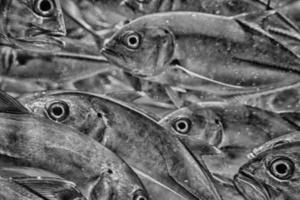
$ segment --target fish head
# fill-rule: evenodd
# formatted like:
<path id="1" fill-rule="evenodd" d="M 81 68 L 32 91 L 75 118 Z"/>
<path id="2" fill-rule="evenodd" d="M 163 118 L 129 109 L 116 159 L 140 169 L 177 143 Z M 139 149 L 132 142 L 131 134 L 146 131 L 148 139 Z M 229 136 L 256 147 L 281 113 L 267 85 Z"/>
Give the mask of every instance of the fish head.
<path id="1" fill-rule="evenodd" d="M 43 47 L 46 45 L 61 46 L 62 42 L 57 38 L 66 35 L 65 23 L 64 22 L 63 15 L 60 3 L 60 0 L 13 0 L 6 5 L 5 15 L 5 19 L 3 21 L 3 25 L 5 33 L 10 40 L 17 45 L 23 47 L 23 46 L 28 47 L 32 46 L 37 47 Z"/>
<path id="2" fill-rule="evenodd" d="M 98 177 L 96 177 L 95 183 L 90 190 L 87 195 L 88 199 L 97 200 L 150 200 L 148 193 L 140 180 L 130 167 L 126 164 L 120 166 L 115 166 L 121 169 L 109 169 Z"/>
<path id="3" fill-rule="evenodd" d="M 261 153 L 256 157 L 250 161 L 240 168 L 239 173 L 235 176 L 234 181 L 235 184 L 240 193 L 244 195 L 246 199 L 251 200 L 288 199 L 298 199 L 300 195 L 298 189 L 300 185 L 300 165 L 300 142 L 293 142 L 295 143 L 284 144 L 274 148 Z"/>
<path id="4" fill-rule="evenodd" d="M 218 146 L 222 142 L 223 132 L 223 127 L 219 116 L 216 115 L 212 110 L 198 107 L 191 106 L 193 107 L 187 107 L 181 108 L 168 115 L 161 120 L 160 124 L 170 130 L 182 139 L 186 138 L 190 138 L 192 140 L 197 140 L 204 141 L 211 145 Z"/>
<path id="5" fill-rule="evenodd" d="M 133 13 L 133 14 L 138 15 L 143 15 L 157 12 L 158 10 L 159 12 L 159 7 L 161 4 L 162 0 L 124 0 L 121 2 L 121 6 L 125 7 L 125 8 Z"/>
<path id="6" fill-rule="evenodd" d="M 106 128 L 106 122 L 104 119 L 103 114 L 95 111 L 90 103 L 89 98 L 79 93 L 75 94 L 71 92 L 70 93 L 58 92 L 44 92 L 38 93 L 25 95 L 18 100 L 31 112 L 40 116 L 51 120 L 58 123 L 64 124 L 83 133 L 92 137 L 100 143 L 103 139 L 103 135 Z"/>
<path id="7" fill-rule="evenodd" d="M 112 63 L 120 67 L 126 71 L 132 74 L 139 76 L 151 76 L 159 74 L 165 70 L 168 63 L 171 59 L 173 55 L 174 51 L 174 37 L 171 31 L 166 28 L 157 27 L 138 22 L 136 23 L 131 23 L 127 24 L 115 33 L 111 38 L 106 41 L 102 50 L 102 54 Z"/>

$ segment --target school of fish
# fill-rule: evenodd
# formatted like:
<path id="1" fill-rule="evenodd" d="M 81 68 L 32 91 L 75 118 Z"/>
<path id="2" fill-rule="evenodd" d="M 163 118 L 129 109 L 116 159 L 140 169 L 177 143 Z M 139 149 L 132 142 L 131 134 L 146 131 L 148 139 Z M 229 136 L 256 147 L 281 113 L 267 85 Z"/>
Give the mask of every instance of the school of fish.
<path id="1" fill-rule="evenodd" d="M 300 200 L 300 0 L 0 0 L 0 200 Z"/>

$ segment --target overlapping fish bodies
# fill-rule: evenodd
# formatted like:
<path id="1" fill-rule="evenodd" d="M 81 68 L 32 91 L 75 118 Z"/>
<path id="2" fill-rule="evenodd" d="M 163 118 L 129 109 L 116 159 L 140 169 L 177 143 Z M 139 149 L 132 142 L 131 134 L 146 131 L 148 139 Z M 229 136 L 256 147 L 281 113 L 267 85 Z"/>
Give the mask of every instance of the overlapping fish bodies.
<path id="1" fill-rule="evenodd" d="M 183 88 L 196 90 L 207 91 L 221 95 L 249 91 L 256 92 L 260 89 L 266 89 L 275 88 L 293 83 L 299 81 L 299 56 L 285 45 L 257 25 L 248 22 L 247 16 L 225 17 L 193 12 L 172 12 L 168 13 L 151 14 L 141 17 L 127 24 L 114 34 L 114 36 L 107 41 L 102 52 L 108 59 L 108 60 L 132 74 L 144 77 L 156 76 L 156 81 L 171 85 L 176 85 Z M 179 65 L 182 66 L 185 72 L 179 73 L 176 67 L 176 71 L 172 68 Z M 187 71 L 192 72 L 192 76 Z"/>
<path id="2" fill-rule="evenodd" d="M 225 155 L 203 157 L 204 161 L 212 172 L 232 178 L 242 164 L 248 161 L 247 155 L 253 148 L 266 142 L 272 139 L 299 129 L 299 127 L 291 124 L 280 117 L 280 115 L 253 107 L 242 105 L 234 105 L 218 102 L 210 102 L 183 108 L 176 111 L 161 119 L 160 124 L 170 130 L 180 138 L 193 152 L 197 156 L 200 147 L 201 150 L 201 142 L 205 141 L 218 147 Z M 198 141 L 200 144 L 198 148 Z"/>
<path id="3" fill-rule="evenodd" d="M 141 112 L 123 103 L 108 97 L 80 92 L 61 92 L 47 92 L 21 98 L 20 101 L 30 110 L 35 113 L 53 120 L 67 125 L 91 136 L 99 142 L 103 144 L 121 157 L 134 168 L 138 175 L 151 179 L 161 184 L 181 196 L 190 199 L 217 199 L 219 198 L 210 176 L 205 167 L 192 156 L 177 138 L 170 134 L 152 119 Z"/>
<path id="4" fill-rule="evenodd" d="M 136 14 L 147 14 L 160 12 L 175 11 L 194 11 L 214 14 L 218 15 L 231 16 L 247 12 L 254 12 L 260 10 L 264 10 L 269 9 L 267 0 L 261 0 L 257 1 L 253 0 L 178 0 L 174 1 L 170 0 L 123 0 L 122 4 L 124 5 Z M 276 8 L 279 8 L 289 4 L 293 3 L 293 1 L 271 1 L 269 6 Z"/>
<path id="5" fill-rule="evenodd" d="M 75 184 L 60 177 L 56 175 L 40 169 L 36 168 L 23 168 L 14 167 L 10 168 L 0 168 L 0 183 L 1 187 L 0 192 L 0 198 L 4 200 L 9 200 L 13 199 L 18 200 L 25 200 L 29 199 L 36 200 L 50 199 L 57 200 L 65 199 L 72 200 L 86 200 L 86 198 L 80 193 Z"/>
<path id="6" fill-rule="evenodd" d="M 0 35 L 9 41 L 13 45 L 23 48 L 29 49 L 33 47 L 36 48 L 42 48 L 47 46 L 48 50 L 51 47 L 61 47 L 62 43 L 54 37 L 59 36 L 64 36 L 66 33 L 64 21 L 60 4 L 60 0 L 32 0 L 28 1 L 24 0 L 5 0 L 1 2 L 1 8 Z"/>
<path id="7" fill-rule="evenodd" d="M 144 199 L 148 199 L 147 193 L 137 176 L 126 163 L 109 150 L 92 139 L 67 127 L 39 117 L 35 117 L 27 112 L 25 108 L 8 96 L 1 94 L 1 109 L 0 118 L 1 140 L 0 144 L 1 154 L 0 162 L 2 167 L 30 167 L 42 169 L 58 175 L 77 184 L 78 188 L 87 199 L 105 199 L 109 200 L 120 199 L 129 200 Z"/>
<path id="8" fill-rule="evenodd" d="M 299 160 L 300 156 L 299 154 L 300 142 L 294 142 L 292 143 L 284 144 L 267 151 L 262 152 L 242 167 L 239 172 L 235 177 L 234 181 L 236 186 L 242 195 L 248 200 L 268 200 L 287 199 L 294 200 L 299 199 Z"/>

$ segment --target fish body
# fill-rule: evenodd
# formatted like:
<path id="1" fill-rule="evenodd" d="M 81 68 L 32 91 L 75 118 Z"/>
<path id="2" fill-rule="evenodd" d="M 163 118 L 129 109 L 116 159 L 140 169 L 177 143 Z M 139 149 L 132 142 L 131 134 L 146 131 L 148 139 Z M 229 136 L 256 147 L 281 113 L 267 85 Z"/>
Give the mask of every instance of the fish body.
<path id="1" fill-rule="evenodd" d="M 239 173 L 235 177 L 234 181 L 237 188 L 242 195 L 248 200 L 272 200 L 287 199 L 294 200 L 299 199 L 299 152 L 300 145 L 299 141 L 295 142 L 281 145 L 272 149 L 270 149 L 260 153 L 254 158 L 240 168 Z"/>
<path id="2" fill-rule="evenodd" d="M 165 127 L 176 135 L 192 150 L 195 155 L 199 155 L 197 142 L 204 141 L 219 148 L 224 155 L 203 156 L 203 160 L 211 171 L 218 174 L 225 175 L 231 179 L 242 164 L 248 161 L 247 155 L 253 148 L 266 142 L 272 139 L 299 129 L 299 127 L 291 124 L 283 119 L 278 114 L 253 107 L 244 105 L 236 105 L 219 102 L 209 102 L 182 108 L 166 116 L 160 120 L 160 124 Z"/>
<path id="3" fill-rule="evenodd" d="M 1 95 L 2 110 L 7 110 L 0 114 L 1 144 L 0 143 L 1 155 L 0 163 L 2 167 L 30 167 L 42 169 L 58 175 L 77 184 L 79 189 L 85 197 L 95 199 L 134 199 L 134 197 L 141 197 L 148 199 L 147 193 L 137 176 L 125 162 L 109 150 L 90 138 L 62 125 L 34 116 L 26 112 L 25 108 L 20 107 L 20 103 L 11 101 L 11 97 Z M 5 102 L 14 102 L 7 105 Z"/>
<path id="4" fill-rule="evenodd" d="M 60 123 L 62 123 L 76 129 L 90 136 L 117 154 L 133 167 L 139 176 L 145 177 L 167 188 L 180 196 L 190 199 L 213 199 L 215 194 L 210 175 L 202 165 L 197 162 L 177 138 L 170 134 L 159 125 L 155 120 L 133 107 L 114 99 L 104 96 L 89 93 L 70 91 L 60 92 L 49 92 L 24 96 L 18 100 L 34 113 Z M 57 113 L 53 111 L 61 111 Z"/>
<path id="5" fill-rule="evenodd" d="M 253 14 L 233 17 L 228 17 L 192 12 L 173 12 L 152 14 L 141 17 L 125 25 L 119 30 L 106 42 L 102 51 L 103 55 L 107 57 L 110 62 L 135 75 L 169 85 L 174 85 L 188 89 L 206 91 L 221 94 L 230 94 L 244 92 L 257 92 L 257 90 L 275 88 L 297 82 L 299 78 L 299 55 L 278 39 L 277 35 L 272 34 L 258 25 L 262 18 L 272 16 L 271 12 L 260 15 Z M 202 77 L 194 77 L 185 70 Z M 176 66 L 182 66 L 184 70 L 179 70 Z"/>
<path id="6" fill-rule="evenodd" d="M 160 12 L 177 11 L 194 11 L 206 13 L 214 14 L 218 15 L 231 16 L 247 12 L 254 12 L 260 10 L 266 10 L 269 8 L 266 0 L 261 0 L 174 0 L 176 1 L 168 0 L 123 0 L 122 4 L 131 10 L 135 14 L 147 14 Z M 270 7 L 279 9 L 296 1 L 271 1 Z"/>
<path id="7" fill-rule="evenodd" d="M 40 0 L 36 1 L 32 0 L 28 1 L 24 0 L 5 0 L 1 2 L 1 9 L 0 14 L 1 18 L 0 25 L 0 35 L 2 35 L 4 39 L 8 40 L 10 44 L 18 47 L 27 49 L 32 48 L 39 48 L 41 49 L 46 46 L 49 47 L 47 48 L 61 46 L 61 42 L 56 39 L 55 37 L 65 36 L 66 32 L 62 12 L 59 0 Z"/>

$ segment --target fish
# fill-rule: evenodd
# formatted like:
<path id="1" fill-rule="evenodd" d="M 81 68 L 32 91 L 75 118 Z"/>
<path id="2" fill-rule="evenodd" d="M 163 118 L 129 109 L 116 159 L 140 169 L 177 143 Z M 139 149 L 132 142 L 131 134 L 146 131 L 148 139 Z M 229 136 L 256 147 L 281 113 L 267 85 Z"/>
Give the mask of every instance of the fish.
<path id="1" fill-rule="evenodd" d="M 156 183 L 178 195 L 186 199 L 221 199 L 215 187 L 210 173 L 203 164 L 196 160 L 179 140 L 159 125 L 155 119 L 142 112 L 131 105 L 104 95 L 95 94 L 79 91 L 50 91 L 25 95 L 17 99 L 29 110 L 37 115 L 68 126 L 90 136 L 103 145 L 111 150 L 127 162 L 135 171 L 139 176 Z"/>
<path id="2" fill-rule="evenodd" d="M 142 78 L 155 81 L 167 85 L 176 86 L 186 89 L 208 92 L 221 95 L 252 93 L 290 85 L 299 81 L 299 54 L 288 46 L 288 42 L 259 25 L 264 17 L 268 18 L 275 14 L 272 10 L 257 14 L 245 14 L 231 17 L 227 17 L 195 12 L 171 12 L 150 14 L 138 18 L 123 26 L 110 38 L 105 41 L 101 52 L 110 62 L 129 73 Z M 297 38 L 299 34 L 295 33 Z"/>
<path id="3" fill-rule="evenodd" d="M 218 15 L 231 16 L 243 13 L 250 12 L 256 12 L 259 10 L 266 10 L 272 8 L 276 8 L 276 9 L 284 7 L 296 2 L 295 0 L 280 1 L 276 0 L 271 1 L 269 6 L 268 1 L 264 0 L 255 1 L 253 0 L 179 0 L 175 1 L 167 0 L 123 0 L 121 4 L 127 8 L 134 15 L 143 15 L 147 14 L 160 12 L 179 11 L 193 11 L 213 14 Z"/>
<path id="4" fill-rule="evenodd" d="M 88 199 L 125 199 L 131 200 L 141 199 L 148 200 L 148 194 L 140 180 L 130 167 L 121 159 L 111 151 L 85 135 L 67 127 L 56 123 L 50 120 L 39 117 L 33 115 L 15 99 L 2 91 L 0 97 L 1 105 L 0 120 L 1 138 L 0 147 L 1 151 L 0 158 L 0 165 L 5 168 L 16 167 L 29 167 L 41 169 L 57 175 L 76 184 L 80 192 Z"/>
<path id="5" fill-rule="evenodd" d="M 38 200 L 47 199 L 60 200 L 66 198 L 71 200 L 75 199 L 80 200 L 87 200 L 80 192 L 76 187 L 74 183 L 66 180 L 56 175 L 40 169 L 36 168 L 28 168 L 12 167 L 10 168 L 0 168 L 0 183 L 1 187 L 0 192 L 0 198 L 4 200 L 9 200 L 13 199 L 20 200 L 29 199 Z"/>
<path id="6" fill-rule="evenodd" d="M 225 176 L 232 179 L 241 165 L 248 161 L 247 155 L 251 152 L 253 148 L 266 142 L 272 139 L 300 129 L 298 126 L 290 123 L 282 118 L 279 114 L 246 105 L 232 104 L 220 102 L 204 102 L 196 105 L 181 108 L 169 114 L 161 119 L 159 123 L 167 129 L 173 132 L 197 157 L 201 157 L 201 148 L 203 141 L 215 146 L 222 152 L 222 154 L 205 156 L 202 158 L 210 171 L 216 174 Z"/>
<path id="7" fill-rule="evenodd" d="M 299 199 L 299 192 L 298 188 L 299 182 L 299 154 L 300 142 L 294 142 L 292 143 L 284 144 L 269 150 L 264 151 L 259 154 L 254 158 L 240 168 L 239 173 L 235 176 L 234 181 L 236 187 L 241 194 L 248 200 L 268 200 L 287 199 L 294 200 Z"/>
<path id="8" fill-rule="evenodd" d="M 60 1 L 61 0 L 2 0 L 0 6 L 1 7 L 0 14 L 0 35 L 2 35 L 1 39 L 8 41 L 8 44 L 19 48 L 28 49 L 35 49 L 37 48 L 41 50 L 46 47 L 49 49 L 53 48 L 54 49 L 60 48 L 64 45 L 58 38 L 66 35 L 66 31 Z"/>

